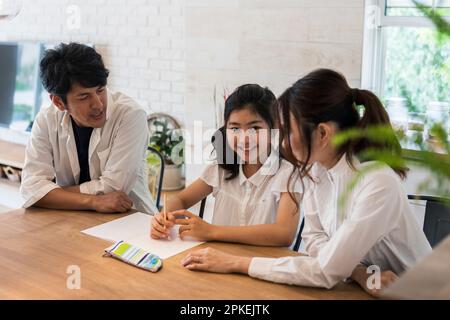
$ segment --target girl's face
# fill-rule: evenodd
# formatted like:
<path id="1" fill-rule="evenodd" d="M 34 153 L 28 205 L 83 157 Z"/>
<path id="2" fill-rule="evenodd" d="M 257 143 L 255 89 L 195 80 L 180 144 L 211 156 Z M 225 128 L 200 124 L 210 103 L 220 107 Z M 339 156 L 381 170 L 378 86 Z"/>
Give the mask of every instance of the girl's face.
<path id="1" fill-rule="evenodd" d="M 270 153 L 270 128 L 268 124 L 260 115 L 248 108 L 244 108 L 244 109 L 233 111 L 230 115 L 226 125 L 227 139 L 230 148 L 236 152 L 245 164 L 260 164 L 264 162 Z"/>

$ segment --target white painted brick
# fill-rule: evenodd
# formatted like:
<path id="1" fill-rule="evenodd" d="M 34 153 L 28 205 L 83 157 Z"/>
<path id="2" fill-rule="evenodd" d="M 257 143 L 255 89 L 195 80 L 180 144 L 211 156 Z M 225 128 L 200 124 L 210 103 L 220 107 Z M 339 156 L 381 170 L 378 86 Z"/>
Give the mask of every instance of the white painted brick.
<path id="1" fill-rule="evenodd" d="M 173 71 L 162 71 L 161 74 L 161 80 L 175 82 L 184 80 L 184 74 L 183 72 Z"/>
<path id="2" fill-rule="evenodd" d="M 162 91 L 169 91 L 171 86 L 170 82 L 168 81 L 151 81 L 150 84 L 150 88 L 155 90 Z"/>
<path id="3" fill-rule="evenodd" d="M 173 93 L 162 93 L 161 96 L 161 101 L 163 102 L 178 103 L 182 103 L 184 100 L 184 96 L 183 94 Z"/>
<path id="4" fill-rule="evenodd" d="M 150 102 L 150 107 L 153 111 L 158 112 L 170 112 L 171 108 L 171 103 L 163 102 L 152 102 L 151 104 Z"/>
<path id="5" fill-rule="evenodd" d="M 148 48 L 139 48 L 138 51 L 139 49 L 138 53 L 140 57 L 151 58 L 153 59 L 161 57 L 160 56 L 160 50 L 156 48 L 152 48 L 146 47 Z"/>
<path id="6" fill-rule="evenodd" d="M 160 71 L 155 70 L 151 68 L 147 68 L 145 69 L 141 69 L 139 72 L 139 77 L 148 81 L 160 80 Z"/>
<path id="7" fill-rule="evenodd" d="M 171 61 L 176 60 L 180 60 L 184 58 L 184 50 L 180 49 L 161 49 L 161 57 L 163 57 L 165 59 L 170 59 Z"/>
<path id="8" fill-rule="evenodd" d="M 171 61 L 171 69 L 174 71 L 185 71 L 186 69 L 186 64 L 184 60 L 176 61 L 172 60 L 174 61 Z"/>
<path id="9" fill-rule="evenodd" d="M 150 68 L 157 70 L 169 70 L 170 68 L 170 61 L 168 60 L 162 60 L 154 59 L 150 61 Z"/>
<path id="10" fill-rule="evenodd" d="M 151 102 L 160 102 L 160 92 L 153 90 L 149 89 L 151 90 L 140 91 L 139 94 L 139 98 Z"/>
<path id="11" fill-rule="evenodd" d="M 128 57 L 133 57 L 137 56 L 138 52 L 139 49 L 137 47 L 125 46 L 120 46 L 118 50 L 118 54 L 119 56 Z"/>
<path id="12" fill-rule="evenodd" d="M 147 60 L 139 58 L 130 58 L 132 57 L 128 58 L 128 64 L 130 67 L 141 68 L 147 68 L 148 64 Z"/>
<path id="13" fill-rule="evenodd" d="M 144 27 L 141 26 L 137 28 L 137 35 L 140 36 L 149 37 L 151 38 L 156 37 L 160 35 L 160 31 L 159 28 L 155 27 L 156 26 Z"/>
<path id="14" fill-rule="evenodd" d="M 186 47 L 186 43 L 184 39 L 171 39 L 170 43 L 170 47 L 172 48 L 181 49 L 185 49 Z"/>
<path id="15" fill-rule="evenodd" d="M 173 82 L 171 85 L 172 92 L 179 93 L 185 93 L 185 83 L 182 81 L 178 82 Z"/>
<path id="16" fill-rule="evenodd" d="M 148 89 L 148 87 L 149 87 L 147 82 L 139 79 L 132 79 L 129 83 L 129 87 L 130 87 L 134 89 Z"/>

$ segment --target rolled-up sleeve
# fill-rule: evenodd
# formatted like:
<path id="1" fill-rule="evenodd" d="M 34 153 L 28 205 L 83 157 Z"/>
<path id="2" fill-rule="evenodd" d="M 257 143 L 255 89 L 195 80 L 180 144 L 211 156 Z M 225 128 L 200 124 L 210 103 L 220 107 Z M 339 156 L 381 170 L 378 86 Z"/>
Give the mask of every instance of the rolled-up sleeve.
<path id="1" fill-rule="evenodd" d="M 119 126 L 106 162 L 104 170 L 99 178 L 80 184 L 80 192 L 87 194 L 104 194 L 115 191 L 122 191 L 129 194 L 133 188 L 137 180 L 138 172 L 143 165 L 145 159 L 149 135 L 148 131 L 146 111 L 140 109 L 133 110 L 125 114 Z"/>
<path id="2" fill-rule="evenodd" d="M 24 169 L 22 171 L 22 180 L 20 190 L 21 195 L 24 200 L 23 207 L 27 208 L 33 205 L 48 193 L 54 189 L 59 188 L 59 186 L 53 182 L 55 175 L 55 171 L 53 165 L 53 154 L 51 144 L 49 138 L 49 131 L 48 124 L 45 118 L 45 115 L 42 111 L 36 118 L 28 144 L 26 148 Z"/>
<path id="3" fill-rule="evenodd" d="M 368 179 L 364 187 L 360 190 L 357 199 L 355 199 L 354 208 L 350 216 L 327 242 L 322 244 L 317 256 L 284 257 L 276 259 L 264 258 L 253 258 L 249 268 L 249 276 L 276 282 L 306 286 L 330 288 L 351 275 L 355 267 L 367 254 L 372 247 L 396 227 L 400 215 L 398 205 L 403 195 L 396 186 L 398 182 L 391 175 L 379 175 Z"/>

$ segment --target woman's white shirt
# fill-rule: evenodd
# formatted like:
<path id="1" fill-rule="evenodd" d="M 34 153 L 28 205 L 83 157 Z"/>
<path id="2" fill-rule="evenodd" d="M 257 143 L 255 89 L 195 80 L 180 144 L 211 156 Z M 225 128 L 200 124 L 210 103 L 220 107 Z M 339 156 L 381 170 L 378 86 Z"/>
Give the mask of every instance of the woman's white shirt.
<path id="1" fill-rule="evenodd" d="M 232 226 L 240 226 L 275 223 L 281 193 L 287 192 L 288 188 L 287 184 L 289 177 L 294 167 L 284 159 L 280 159 L 277 153 L 271 152 L 268 158 L 257 172 L 249 178 L 247 178 L 240 167 L 238 176 L 230 180 L 225 180 L 229 173 L 218 165 L 216 161 L 209 165 L 200 177 L 204 182 L 213 187 L 213 195 L 215 199 L 214 210 L 212 224 Z M 290 183 L 292 191 L 302 193 L 301 185 L 296 181 Z"/>
<path id="2" fill-rule="evenodd" d="M 305 218 L 305 226 L 302 236 L 308 256 L 276 258 L 253 258 L 249 268 L 249 276 L 276 282 L 300 285 L 331 288 L 340 281 L 350 277 L 356 265 L 361 262 L 367 265 L 377 265 L 382 270 L 391 270 L 398 274 L 406 270 L 430 252 L 431 248 L 409 205 L 406 194 L 396 173 L 390 167 L 372 162 L 361 163 L 354 157 L 354 165 L 357 170 L 367 169 L 361 179 L 350 192 L 348 187 L 358 173 L 348 165 L 345 154 L 332 169 L 328 170 L 319 164 L 314 164 L 311 173 L 314 183 L 309 183 L 303 198 L 303 207 Z"/>

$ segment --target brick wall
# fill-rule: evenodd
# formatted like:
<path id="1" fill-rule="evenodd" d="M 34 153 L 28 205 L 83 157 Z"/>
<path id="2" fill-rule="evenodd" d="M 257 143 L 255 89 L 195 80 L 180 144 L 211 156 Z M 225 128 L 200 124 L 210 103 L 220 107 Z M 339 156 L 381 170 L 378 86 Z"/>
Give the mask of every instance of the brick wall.
<path id="1" fill-rule="evenodd" d="M 363 39 L 364 0 L 186 0 L 186 107 L 188 111 L 185 124 L 191 129 L 195 121 L 201 121 L 206 128 L 212 128 L 216 126 L 214 107 L 214 94 L 215 88 L 217 105 L 223 102 L 223 89 L 232 90 L 239 85 L 246 83 L 256 83 L 269 87 L 277 95 L 307 72 L 319 67 L 326 67 L 336 69 L 344 73 L 352 86 L 360 86 Z M 192 180 L 201 173 L 204 165 L 192 165 L 187 173 L 187 180 Z"/>
<path id="2" fill-rule="evenodd" d="M 107 65 L 111 71 L 109 86 L 115 90 L 121 90 L 138 100 L 147 111 L 162 111 L 169 112 L 180 118 L 184 118 L 185 40 L 184 0 L 178 0 L 31 0 L 24 0 L 21 13 L 13 20 L 6 23 L 0 23 L 0 41 L 39 41 L 53 43 L 75 41 L 94 44 L 102 54 Z"/>

